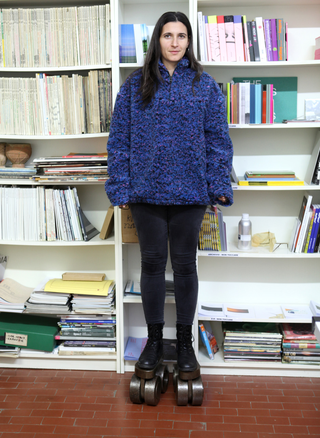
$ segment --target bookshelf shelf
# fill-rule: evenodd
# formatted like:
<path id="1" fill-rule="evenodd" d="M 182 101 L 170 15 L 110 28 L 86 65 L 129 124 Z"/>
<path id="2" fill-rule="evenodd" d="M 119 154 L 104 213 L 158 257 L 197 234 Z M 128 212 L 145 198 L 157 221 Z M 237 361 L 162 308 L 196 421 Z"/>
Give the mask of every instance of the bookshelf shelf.
<path id="1" fill-rule="evenodd" d="M 142 302 L 141 297 L 139 296 L 124 296 L 123 301 L 124 304 L 141 304 Z M 168 304 L 174 304 L 175 302 L 175 301 L 174 297 L 166 297 L 165 299 L 165 303 Z"/>
<path id="2" fill-rule="evenodd" d="M 54 241 L 13 241 L 1 240 L 0 243 L 1 245 L 20 246 L 30 246 L 34 247 L 38 246 L 43 247 L 67 247 L 74 248 L 84 246 L 88 247 L 91 246 L 109 246 L 107 245 L 114 246 L 115 242 L 114 236 L 110 237 L 105 240 L 100 239 L 98 235 L 87 241 L 64 241 L 60 240 Z"/>
<path id="3" fill-rule="evenodd" d="M 235 124 L 231 124 L 229 125 L 229 129 L 233 129 L 231 130 L 238 129 L 273 129 L 304 129 L 302 128 L 320 129 L 320 122 L 290 122 L 289 123 L 285 123 L 263 124 L 241 124 L 243 125 Z"/>
<path id="4" fill-rule="evenodd" d="M 99 138 L 103 139 L 104 138 L 108 138 L 109 134 L 110 133 L 96 133 L 92 134 L 70 135 L 55 135 L 41 136 L 37 135 L 33 136 L 27 135 L 16 135 L 0 134 L 1 141 L 2 140 L 16 140 L 14 141 L 23 140 L 28 140 L 32 141 L 37 140 L 61 140 L 65 141 L 69 140 L 86 139 L 92 139 Z"/>
<path id="5" fill-rule="evenodd" d="M 215 355 L 214 360 L 210 360 L 207 356 L 205 349 L 202 346 L 199 351 L 198 359 L 203 373 L 212 374 L 225 374 L 234 375 L 241 374 L 267 375 L 274 376 L 279 375 L 298 376 L 305 375 L 317 377 L 319 376 L 319 366 L 305 365 L 302 366 L 294 364 L 284 364 L 280 362 L 259 362 L 239 361 L 225 362 L 223 358 L 223 347 L 219 345 L 219 350 Z"/>
<path id="6" fill-rule="evenodd" d="M 240 67 L 241 68 L 267 68 L 265 67 L 276 68 L 297 67 L 312 66 L 319 67 L 320 61 L 318 60 L 305 60 L 303 61 L 279 61 L 257 62 L 206 62 L 202 61 L 201 64 L 205 67 L 210 67 L 217 68 L 221 67 L 236 68 Z"/>
<path id="7" fill-rule="evenodd" d="M 277 249 L 273 252 L 269 252 L 269 251 L 263 248 L 253 248 L 251 252 L 240 252 L 236 249 L 235 245 L 228 243 L 229 251 L 225 252 L 215 251 L 198 251 L 198 257 L 208 257 L 231 258 L 238 258 L 269 259 L 320 259 L 320 253 L 307 254 L 309 253 L 292 253 L 287 249 L 286 245 L 282 245 Z M 275 247 L 278 245 L 276 243 Z"/>
<path id="8" fill-rule="evenodd" d="M 272 191 L 318 191 L 320 190 L 320 186 L 314 184 L 310 185 L 309 185 L 305 183 L 304 185 L 290 186 L 241 186 L 236 184 L 232 184 L 233 191 Z"/>
<path id="9" fill-rule="evenodd" d="M 101 64 L 97 65 L 88 65 L 57 67 L 28 67 L 24 68 L 18 67 L 0 67 L 0 74 L 7 73 L 7 72 L 14 73 L 54 73 L 54 72 L 58 73 L 69 72 L 80 71 L 99 70 L 110 69 L 112 68 L 111 64 Z"/>

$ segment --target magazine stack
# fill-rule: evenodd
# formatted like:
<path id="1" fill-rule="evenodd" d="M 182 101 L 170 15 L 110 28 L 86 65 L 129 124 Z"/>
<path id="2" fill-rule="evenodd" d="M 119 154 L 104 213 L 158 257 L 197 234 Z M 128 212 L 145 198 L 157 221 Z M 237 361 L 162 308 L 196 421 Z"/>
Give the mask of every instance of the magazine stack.
<path id="1" fill-rule="evenodd" d="M 224 336 L 224 360 L 227 362 L 238 361 L 281 362 L 281 349 L 282 335 L 277 324 L 273 323 L 239 322 L 223 322 Z"/>
<path id="2" fill-rule="evenodd" d="M 311 323 L 296 323 L 292 324 L 288 323 L 283 323 L 281 326 L 281 330 L 283 334 L 283 349 L 282 362 L 286 364 L 290 363 L 300 365 L 320 365 L 320 345 L 312 331 Z"/>

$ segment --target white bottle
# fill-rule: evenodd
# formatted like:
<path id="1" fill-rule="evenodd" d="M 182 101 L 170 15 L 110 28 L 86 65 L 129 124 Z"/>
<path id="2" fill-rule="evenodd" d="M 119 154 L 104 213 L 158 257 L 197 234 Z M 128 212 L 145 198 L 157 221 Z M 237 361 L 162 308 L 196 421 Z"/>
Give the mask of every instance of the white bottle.
<path id="1" fill-rule="evenodd" d="M 252 227 L 251 221 L 249 219 L 249 214 L 243 212 L 242 217 L 243 218 L 239 221 L 238 228 L 238 249 L 243 250 L 249 250 L 251 249 Z"/>

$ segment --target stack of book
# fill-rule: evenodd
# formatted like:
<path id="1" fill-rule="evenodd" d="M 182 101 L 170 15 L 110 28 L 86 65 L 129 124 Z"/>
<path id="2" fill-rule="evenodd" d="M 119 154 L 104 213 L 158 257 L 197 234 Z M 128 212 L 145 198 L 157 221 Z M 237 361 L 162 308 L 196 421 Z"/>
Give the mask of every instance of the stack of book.
<path id="1" fill-rule="evenodd" d="M 108 132 L 112 113 L 111 70 L 91 70 L 86 77 L 78 74 L 72 74 L 71 78 L 66 75 L 49 76 L 44 73 L 37 73 L 35 78 L 26 78 L 6 77 L 0 78 L 0 100 L 4 109 L 0 122 L 0 134 L 31 135 L 75 135 Z M 19 111 L 13 111 L 12 108 L 19 108 Z"/>
<path id="2" fill-rule="evenodd" d="M 227 251 L 226 223 L 223 220 L 223 214 L 221 210 L 216 206 L 212 206 L 206 210 L 201 226 L 199 234 L 199 241 L 198 246 L 199 250 Z"/>
<path id="3" fill-rule="evenodd" d="M 40 186 L 35 188 L 12 187 L 0 187 L 0 200 L 2 207 L 2 220 L 0 223 L 0 239 L 14 241 L 53 241 L 57 240 L 72 241 L 87 241 L 100 233 L 89 221 L 86 217 L 81 208 L 76 188 L 56 189 Z"/>
<path id="4" fill-rule="evenodd" d="M 282 357 L 282 362 L 286 364 L 291 363 L 291 364 L 308 365 L 320 365 L 320 345 L 317 340 L 316 337 L 312 331 L 312 325 L 308 324 L 296 323 L 292 324 L 288 323 L 284 323 L 280 325 L 280 327 L 283 334 L 283 339 L 282 346 L 283 350 Z"/>
<path id="5" fill-rule="evenodd" d="M 262 185 L 269 186 L 298 185 L 304 185 L 304 181 L 297 178 L 294 171 L 282 170 L 276 171 L 266 170 L 264 171 L 246 171 L 244 175 L 244 179 L 239 179 L 238 184 L 242 186 L 247 186 L 251 185 L 258 186 Z"/>
<path id="6" fill-rule="evenodd" d="M 249 322 L 245 323 L 239 322 L 223 322 L 224 338 L 224 360 L 229 362 L 236 361 L 250 361 L 281 362 L 281 350 L 282 334 L 280 333 L 278 325 L 274 323 L 261 323 Z"/>
<path id="7" fill-rule="evenodd" d="M 60 8 L 14 8 L 3 8 L 0 12 L 0 28 L 2 32 L 2 43 L 0 47 L 0 67 L 59 67 L 83 65 L 94 65 L 110 63 L 111 51 L 111 24 L 110 3 L 105 5 L 83 6 L 71 6 Z"/>
<path id="8" fill-rule="evenodd" d="M 58 354 L 61 355 L 102 355 L 111 353 L 116 351 L 115 329 L 116 323 L 115 315 L 64 315 L 57 324 L 60 328 L 59 333 L 54 336 L 57 341 L 64 341 L 59 345 Z"/>
<path id="9" fill-rule="evenodd" d="M 25 303 L 25 308 L 24 313 L 41 314 L 52 314 L 56 315 L 63 314 L 71 312 L 71 295 L 51 292 L 39 291 L 35 290 L 31 294 L 31 295 Z"/>
<path id="10" fill-rule="evenodd" d="M 200 10 L 198 13 L 198 31 L 201 61 L 230 62 L 250 62 L 284 61 L 288 60 L 287 43 L 288 24 L 281 18 L 264 19 L 261 17 L 257 17 L 253 20 L 247 20 L 246 15 L 218 15 L 205 16 Z"/>
<path id="11" fill-rule="evenodd" d="M 32 160 L 37 171 L 37 175 L 33 177 L 34 180 L 42 182 L 60 182 L 89 181 L 98 181 L 105 182 L 108 177 L 107 153 L 70 153 L 67 155 L 52 157 L 39 157 Z"/>
<path id="12" fill-rule="evenodd" d="M 0 167 L 0 178 L 5 179 L 11 178 L 14 179 L 30 179 L 34 176 L 35 176 L 37 172 L 35 167 L 28 166 L 23 168 L 11 167 L 5 166 L 7 167 Z"/>

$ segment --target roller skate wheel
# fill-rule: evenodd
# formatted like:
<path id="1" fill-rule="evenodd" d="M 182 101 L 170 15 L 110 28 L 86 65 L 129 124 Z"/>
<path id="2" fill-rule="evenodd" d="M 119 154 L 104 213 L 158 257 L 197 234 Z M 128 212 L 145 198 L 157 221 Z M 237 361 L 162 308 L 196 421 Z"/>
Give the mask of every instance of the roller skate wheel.
<path id="1" fill-rule="evenodd" d="M 178 406 L 186 406 L 188 403 L 189 398 L 189 394 L 188 381 L 181 380 L 179 377 L 176 377 L 176 401 Z"/>
<path id="2" fill-rule="evenodd" d="M 202 403 L 204 394 L 204 390 L 201 376 L 191 381 L 191 399 L 190 401 L 193 406 L 200 406 Z"/>
<path id="3" fill-rule="evenodd" d="M 161 391 L 161 380 L 159 376 L 155 376 L 154 378 L 145 381 L 144 394 L 145 403 L 148 405 L 155 406 L 159 403 Z"/>
<path id="4" fill-rule="evenodd" d="M 134 374 L 131 379 L 130 386 L 130 399 L 132 403 L 139 404 L 143 403 L 143 399 L 141 393 L 141 379 Z"/>
<path id="5" fill-rule="evenodd" d="M 156 374 L 156 375 L 160 377 L 161 383 L 161 392 L 164 393 L 165 393 L 168 387 L 169 377 L 169 371 L 167 366 L 162 364 L 158 367 Z"/>
<path id="6" fill-rule="evenodd" d="M 176 392 L 177 388 L 177 382 L 178 374 L 178 370 L 177 365 L 174 365 L 173 368 L 173 382 L 174 392 Z"/>

